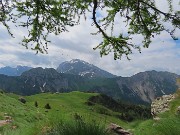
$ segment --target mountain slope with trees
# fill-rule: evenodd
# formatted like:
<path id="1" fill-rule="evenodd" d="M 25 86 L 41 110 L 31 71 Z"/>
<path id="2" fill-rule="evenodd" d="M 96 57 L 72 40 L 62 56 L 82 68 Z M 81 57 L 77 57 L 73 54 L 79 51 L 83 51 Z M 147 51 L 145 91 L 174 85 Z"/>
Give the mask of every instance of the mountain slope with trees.
<path id="1" fill-rule="evenodd" d="M 148 104 L 152 102 L 156 97 L 166 94 L 174 93 L 177 88 L 176 79 L 180 76 L 175 74 L 167 72 L 150 71 L 139 73 L 131 77 L 127 77 L 105 78 L 93 78 L 95 79 L 79 76 L 81 75 L 74 75 L 70 74 L 58 73 L 55 69 L 49 68 L 51 69 L 45 68 L 47 69 L 39 68 L 35 68 L 25 72 L 21 76 L 13 77 L 4 75 L 0 75 L 0 88 L 8 92 L 12 92 L 17 94 L 26 95 L 30 95 L 39 93 L 50 92 L 67 92 L 79 90 L 79 91 L 94 92 L 102 93 L 112 97 L 115 99 L 121 100 L 127 102 L 135 103 L 140 104 Z"/>

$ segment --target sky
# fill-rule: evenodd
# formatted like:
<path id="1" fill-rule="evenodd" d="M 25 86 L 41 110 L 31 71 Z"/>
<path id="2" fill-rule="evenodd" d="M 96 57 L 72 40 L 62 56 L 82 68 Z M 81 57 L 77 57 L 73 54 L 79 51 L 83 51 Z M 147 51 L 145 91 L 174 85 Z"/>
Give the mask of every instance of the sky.
<path id="1" fill-rule="evenodd" d="M 180 40 L 175 41 L 165 32 L 162 33 L 154 38 L 149 48 L 142 48 L 142 52 L 141 54 L 134 51 L 132 55 L 130 55 L 131 60 L 130 61 L 123 57 L 121 60 L 113 60 L 113 54 L 110 54 L 107 56 L 100 57 L 99 50 L 93 50 L 101 41 L 101 35 L 95 35 L 90 34 L 96 32 L 96 28 L 92 24 L 91 14 L 88 14 L 88 17 L 85 21 L 83 17 L 80 21 L 81 24 L 77 26 L 68 29 L 70 32 L 62 33 L 58 36 L 50 35 L 51 42 L 49 45 L 48 54 L 36 54 L 33 50 L 28 50 L 24 47 L 19 44 L 23 36 L 27 34 L 22 28 L 17 28 L 10 24 L 11 30 L 16 38 L 12 38 L 7 32 L 6 28 L 0 23 L 0 67 L 8 66 L 15 67 L 18 65 L 36 67 L 52 68 L 56 68 L 60 63 L 74 59 L 80 59 L 86 61 L 99 67 L 109 72 L 119 76 L 131 76 L 139 72 L 147 71 L 152 70 L 163 71 L 167 71 L 179 74 L 180 76 Z M 166 11 L 168 8 L 167 3 L 162 0 L 157 0 L 157 5 L 161 10 Z M 127 32 L 127 28 L 123 25 L 116 25 L 117 31 Z M 173 3 L 174 9 L 176 10 L 180 9 L 179 0 L 174 0 Z M 176 31 L 176 35 L 180 38 L 180 30 Z M 137 42 L 143 37 L 137 36 L 136 38 Z M 102 14 L 106 14 L 106 10 L 100 13 Z"/>

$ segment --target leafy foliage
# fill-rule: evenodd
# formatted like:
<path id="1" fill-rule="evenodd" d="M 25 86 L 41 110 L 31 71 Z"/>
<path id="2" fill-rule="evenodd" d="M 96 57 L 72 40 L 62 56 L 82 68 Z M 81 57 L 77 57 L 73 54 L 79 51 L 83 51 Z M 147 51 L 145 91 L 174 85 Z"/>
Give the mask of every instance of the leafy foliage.
<path id="1" fill-rule="evenodd" d="M 178 40 L 177 39 L 174 34 L 176 29 L 180 29 L 180 11 L 173 11 L 172 0 L 167 0 L 169 7 L 169 12 L 164 12 L 158 9 L 155 4 L 155 0 L 91 0 L 78 0 L 74 1 L 68 0 L 31 0 L 25 1 L 11 0 L 5 0 L 4 2 L 1 0 L 0 3 L 0 21 L 7 29 L 11 36 L 13 36 L 8 25 L 8 22 L 12 22 L 16 24 L 21 27 L 26 27 L 28 30 L 28 36 L 24 36 L 21 44 L 27 48 L 30 46 L 31 49 L 42 53 L 47 52 L 49 40 L 48 41 L 48 36 L 51 32 L 57 35 L 63 32 L 68 32 L 67 26 L 73 27 L 78 24 L 81 16 L 84 16 L 86 19 L 86 13 L 91 11 L 92 15 L 93 22 L 98 30 L 96 34 L 102 34 L 103 41 L 96 47 L 93 49 L 100 49 L 101 56 L 106 55 L 112 52 L 114 53 L 114 59 L 120 59 L 124 55 L 129 59 L 128 55 L 132 53 L 133 49 L 138 49 L 140 53 L 140 45 L 135 44 L 132 40 L 134 35 L 140 34 L 145 38 L 141 41 L 144 47 L 148 47 L 155 35 L 159 34 L 163 31 L 167 31 L 171 35 L 174 40 Z M 115 19 L 123 19 L 126 24 L 127 22 L 128 33 L 124 33 L 120 31 L 118 33 L 114 33 Z M 100 19 L 95 14 L 101 10 L 107 10 L 107 15 L 102 16 Z M 168 23 L 172 25 L 172 29 L 164 25 L 164 23 Z M 109 28 L 111 29 L 111 34 L 105 31 Z"/>

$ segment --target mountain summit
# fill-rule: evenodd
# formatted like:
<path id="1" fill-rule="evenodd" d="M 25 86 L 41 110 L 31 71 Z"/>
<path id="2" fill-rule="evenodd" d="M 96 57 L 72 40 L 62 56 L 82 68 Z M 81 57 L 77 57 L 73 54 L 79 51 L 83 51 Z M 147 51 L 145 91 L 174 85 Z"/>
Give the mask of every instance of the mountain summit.
<path id="1" fill-rule="evenodd" d="M 116 76 L 110 73 L 99 68 L 98 67 L 88 63 L 89 62 L 86 62 L 82 60 L 76 59 L 74 59 L 70 61 L 66 61 L 62 63 L 61 63 L 57 69 L 58 72 L 61 73 L 71 74 L 78 75 L 90 78 L 99 78 L 97 77 L 104 78 L 112 78 L 116 77 Z"/>

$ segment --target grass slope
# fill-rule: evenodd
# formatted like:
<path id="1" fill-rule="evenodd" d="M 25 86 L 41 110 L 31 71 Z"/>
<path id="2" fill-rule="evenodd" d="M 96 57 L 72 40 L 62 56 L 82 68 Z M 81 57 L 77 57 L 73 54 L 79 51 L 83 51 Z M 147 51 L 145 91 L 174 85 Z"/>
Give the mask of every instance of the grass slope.
<path id="1" fill-rule="evenodd" d="M 36 129 L 39 127 L 36 125 L 39 125 L 39 119 L 40 121 L 43 117 L 43 115 L 42 113 L 38 113 L 36 108 L 32 106 L 27 105 L 20 102 L 16 99 L 5 94 L 0 93 L 0 120 L 3 120 L 5 115 L 8 116 L 12 117 L 12 123 L 9 124 L 3 127 L 0 127 L 0 133 L 2 133 L 4 135 L 18 135 L 23 134 L 25 135 L 36 134 Z"/>
<path id="2" fill-rule="evenodd" d="M 95 93 L 85 93 L 76 91 L 74 92 L 57 94 L 53 94 L 47 93 L 24 97 L 27 101 L 25 105 L 18 100 L 19 96 L 14 94 L 0 94 L 0 120 L 4 119 L 4 114 L 6 113 L 13 118 L 13 122 L 3 127 L 0 127 L 0 134 L 7 135 L 25 135 L 44 134 L 53 124 L 63 120 L 66 121 L 72 121 L 75 117 L 79 117 L 83 119 L 88 122 L 92 122 L 96 121 L 99 125 L 107 125 L 110 123 L 116 123 L 122 125 L 127 128 L 129 128 L 128 124 L 114 117 L 117 113 L 110 110 L 100 105 L 88 106 L 86 103 L 90 97 L 99 95 Z M 108 115 L 97 113 L 103 109 L 108 110 Z M 52 109 L 45 109 L 44 107 L 48 103 Z M 39 107 L 35 107 L 35 103 L 36 101 Z"/>
<path id="3" fill-rule="evenodd" d="M 86 93 L 74 91 L 75 92 L 54 94 L 48 93 L 39 94 L 25 97 L 27 102 L 24 104 L 18 101 L 19 96 L 12 94 L 4 94 L 0 93 L 0 121 L 4 118 L 5 113 L 13 118 L 13 122 L 9 124 L 0 128 L 0 134 L 5 135 L 44 135 L 46 134 L 51 135 L 55 135 L 56 131 L 64 127 L 66 128 L 58 132 L 63 132 L 62 135 L 66 134 L 65 131 L 66 130 L 77 128 L 71 120 L 77 119 L 81 119 L 92 124 L 87 125 L 88 129 L 84 131 L 80 130 L 84 124 L 78 122 L 79 128 L 79 132 L 82 135 L 90 129 L 91 131 L 96 130 L 104 132 L 98 125 L 101 125 L 105 127 L 111 123 L 115 123 L 120 125 L 126 129 L 131 129 L 131 132 L 137 135 L 170 135 L 176 135 L 180 133 L 180 114 L 177 114 L 177 107 L 180 106 L 180 93 L 176 99 L 171 102 L 170 107 L 170 111 L 168 111 L 159 115 L 160 119 L 159 121 L 155 121 L 151 119 L 142 121 L 143 120 L 138 120 L 131 122 L 126 122 L 119 119 L 115 116 L 119 114 L 119 112 L 114 112 L 103 106 L 99 104 L 96 104 L 92 106 L 88 106 L 87 102 L 90 97 L 99 95 L 96 93 Z M 45 109 L 44 107 L 48 103 L 52 109 Z M 100 110 L 106 111 L 108 114 L 100 114 Z M 55 129 L 55 133 L 47 133 L 51 129 Z M 38 107 L 35 107 L 35 102 L 37 102 Z M 63 124 L 60 122 L 65 121 Z"/>

